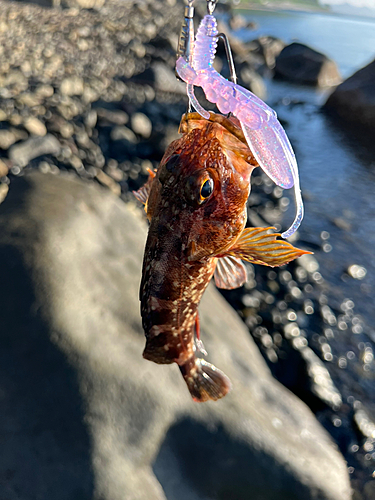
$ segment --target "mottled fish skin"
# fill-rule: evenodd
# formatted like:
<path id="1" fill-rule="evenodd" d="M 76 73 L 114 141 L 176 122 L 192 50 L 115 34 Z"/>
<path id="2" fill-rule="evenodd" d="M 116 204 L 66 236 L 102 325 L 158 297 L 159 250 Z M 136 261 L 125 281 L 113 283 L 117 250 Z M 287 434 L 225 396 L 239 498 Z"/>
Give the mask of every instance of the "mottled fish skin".
<path id="1" fill-rule="evenodd" d="M 238 258 L 249 260 L 254 259 L 234 246 L 243 234 L 246 221 L 246 203 L 250 190 L 250 175 L 257 164 L 235 119 L 229 119 L 211 112 L 209 120 L 203 119 L 197 112 L 183 116 L 180 128 L 183 136 L 168 147 L 156 174 L 151 174 L 148 183 L 134 195 L 144 203 L 150 226 L 145 249 L 140 292 L 142 322 L 147 341 L 143 356 L 147 359 L 160 364 L 177 363 L 194 400 L 200 402 L 219 399 L 230 390 L 231 384 L 225 374 L 209 363 L 196 357 L 194 340 L 195 326 L 198 319 L 198 305 L 205 290 L 214 273 L 218 259 L 226 255 L 231 255 L 233 266 L 243 266 Z M 207 181 L 213 189 L 211 196 L 201 196 L 207 192 L 201 188 Z M 283 247 L 294 248 L 286 242 L 279 242 Z M 272 261 L 265 265 L 281 265 Z M 305 252 L 301 251 L 288 260 Z M 240 286 L 243 280 L 233 286 Z"/>
<path id="2" fill-rule="evenodd" d="M 195 400 L 219 399 L 230 390 L 230 382 L 224 374 L 208 363 L 197 360 L 195 354 L 194 335 L 198 304 L 214 272 L 217 260 L 214 256 L 222 252 L 235 241 L 243 230 L 246 220 L 245 206 L 250 187 L 250 174 L 256 164 L 246 145 L 233 136 L 229 141 L 234 143 L 234 150 L 226 156 L 223 146 L 228 130 L 216 121 L 201 120 L 194 114 L 190 119 L 182 122 L 181 129 L 184 133 L 183 137 L 171 144 L 163 158 L 155 178 L 152 182 L 147 205 L 147 214 L 150 220 L 150 226 L 145 251 L 140 292 L 142 321 L 147 340 L 143 356 L 157 363 L 177 363 Z M 199 198 L 201 185 L 209 176 L 214 181 L 214 194 L 203 203 Z M 234 167 L 233 161 L 238 158 L 240 174 Z M 206 387 L 199 387 L 201 377 Z M 219 379 L 210 383 L 210 377 Z"/>

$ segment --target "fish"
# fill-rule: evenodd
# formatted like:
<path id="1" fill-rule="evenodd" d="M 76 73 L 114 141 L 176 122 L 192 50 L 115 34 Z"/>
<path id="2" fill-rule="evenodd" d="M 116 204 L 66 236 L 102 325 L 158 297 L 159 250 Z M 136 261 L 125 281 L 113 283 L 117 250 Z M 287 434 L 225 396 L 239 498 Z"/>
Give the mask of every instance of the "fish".
<path id="1" fill-rule="evenodd" d="M 142 324 L 147 339 L 142 357 L 159 364 L 177 364 L 194 401 L 201 402 L 220 399 L 231 390 L 231 381 L 221 370 L 197 355 L 196 338 L 198 347 L 204 352 L 200 339 L 198 307 L 200 300 L 212 277 L 218 287 L 226 289 L 236 288 L 244 284 L 247 278 L 246 268 L 242 261 L 269 266 L 280 266 L 308 252 L 294 247 L 286 241 L 277 239 L 278 233 L 270 233 L 270 228 L 246 228 L 247 217 L 246 204 L 250 191 L 251 174 L 258 164 L 247 143 L 238 120 L 211 112 L 208 119 L 195 112 L 183 115 L 179 130 L 182 136 L 169 145 L 156 172 L 151 171 L 147 183 L 133 194 L 143 203 L 150 223 L 144 255 L 140 293 Z"/>

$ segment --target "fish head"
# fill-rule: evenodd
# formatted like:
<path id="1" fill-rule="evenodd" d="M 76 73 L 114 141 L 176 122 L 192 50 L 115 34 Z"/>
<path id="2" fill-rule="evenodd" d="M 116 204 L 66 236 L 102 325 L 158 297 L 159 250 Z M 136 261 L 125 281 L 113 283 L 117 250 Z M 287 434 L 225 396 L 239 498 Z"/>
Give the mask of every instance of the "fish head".
<path id="1" fill-rule="evenodd" d="M 247 145 L 240 128 L 234 123 L 221 115 L 211 113 L 208 121 L 196 113 L 183 116 L 180 129 L 184 136 L 171 144 L 164 155 L 150 193 L 147 212 L 150 219 L 157 215 L 159 227 L 165 225 L 175 234 L 183 238 L 183 247 L 190 261 L 214 256 L 221 253 L 231 246 L 241 233 L 246 223 L 246 204 L 250 190 L 250 176 L 257 163 Z"/>

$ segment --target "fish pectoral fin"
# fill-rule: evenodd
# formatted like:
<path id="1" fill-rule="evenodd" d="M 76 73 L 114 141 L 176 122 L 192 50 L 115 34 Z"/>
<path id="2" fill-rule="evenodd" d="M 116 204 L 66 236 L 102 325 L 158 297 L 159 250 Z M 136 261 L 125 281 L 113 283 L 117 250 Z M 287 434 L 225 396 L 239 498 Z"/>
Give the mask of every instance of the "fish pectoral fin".
<path id="1" fill-rule="evenodd" d="M 156 171 L 154 171 L 148 168 L 149 177 L 145 184 L 139 189 L 137 191 L 133 191 L 133 194 L 137 200 L 141 202 L 145 207 L 145 211 L 147 208 L 147 203 L 151 189 L 152 185 L 152 183 L 156 175 Z"/>
<path id="2" fill-rule="evenodd" d="M 226 255 L 218 259 L 214 274 L 215 283 L 218 288 L 227 289 L 232 289 L 237 288 L 243 285 L 247 280 L 247 272 L 245 267 L 240 258 L 235 257 L 231 255 Z"/>
<path id="3" fill-rule="evenodd" d="M 266 228 L 246 228 L 232 247 L 225 254 L 256 264 L 259 264 L 273 267 L 277 267 L 285 264 L 305 254 L 311 254 L 312 252 L 299 249 L 295 247 L 286 241 L 282 240 L 276 240 L 280 233 L 269 233 L 269 229 L 276 229 L 272 227 Z"/>

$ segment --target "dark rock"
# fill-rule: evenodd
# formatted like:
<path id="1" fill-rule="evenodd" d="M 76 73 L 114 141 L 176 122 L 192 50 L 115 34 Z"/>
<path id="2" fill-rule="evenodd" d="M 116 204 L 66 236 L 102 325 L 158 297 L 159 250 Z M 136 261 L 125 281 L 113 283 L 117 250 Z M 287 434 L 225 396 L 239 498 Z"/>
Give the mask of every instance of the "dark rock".
<path id="1" fill-rule="evenodd" d="M 320 87 L 333 86 L 337 85 L 342 81 L 336 63 L 324 55 L 305 45 L 298 43 L 292 43 L 284 48 L 280 53 L 276 59 L 275 71 L 275 75 L 292 81 L 320 86 Z"/>
<path id="2" fill-rule="evenodd" d="M 332 111 L 342 119 L 356 127 L 359 125 L 369 130 L 372 138 L 375 125 L 375 60 L 370 64 L 358 71 L 335 89 L 328 99 L 325 105 L 326 109 Z"/>
<path id="3" fill-rule="evenodd" d="M 2 310 L 0 317 L 0 387 L 4 387 L 0 400 L 2 448 L 0 456 L 0 497 L 24 500 L 47 497 L 52 500 L 101 498 L 111 500 L 198 500 L 203 498 L 269 500 L 349 500 L 351 496 L 346 465 L 328 436 L 305 405 L 273 379 L 243 323 L 212 286 L 206 292 L 200 308 L 203 336 L 211 361 L 224 370 L 233 382 L 233 391 L 218 403 L 197 405 L 193 403 L 176 366 L 159 366 L 141 358 L 144 341 L 139 312 L 138 290 L 146 227 L 142 213 L 99 187 L 66 177 L 35 173 L 14 180 L 7 198 L 0 208 L 0 291 Z"/>
<path id="4" fill-rule="evenodd" d="M 266 65 L 271 69 L 275 67 L 276 58 L 285 47 L 285 43 L 281 40 L 275 37 L 269 36 L 262 36 L 257 39 L 253 40 L 250 45 L 251 48 L 254 53 L 259 54 L 263 57 Z"/>
<path id="5" fill-rule="evenodd" d="M 22 167 L 26 166 L 31 160 L 43 155 L 51 154 L 54 155 L 58 154 L 61 148 L 60 144 L 56 137 L 50 134 L 48 134 L 43 137 L 34 137 L 29 139 L 22 143 L 16 144 L 11 147 L 9 151 L 9 157 L 13 162 L 15 164 Z"/>

